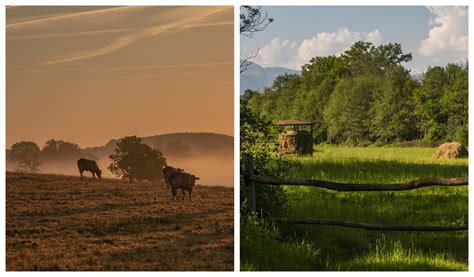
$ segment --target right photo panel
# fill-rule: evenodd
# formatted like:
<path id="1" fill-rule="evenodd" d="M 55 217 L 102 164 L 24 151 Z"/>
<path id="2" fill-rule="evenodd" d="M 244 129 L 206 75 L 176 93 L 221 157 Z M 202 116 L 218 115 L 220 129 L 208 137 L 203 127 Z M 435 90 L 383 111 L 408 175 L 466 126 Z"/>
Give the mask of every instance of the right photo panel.
<path id="1" fill-rule="evenodd" d="M 240 271 L 468 271 L 468 6 L 240 6 L 240 13 L 240 238 Z"/>

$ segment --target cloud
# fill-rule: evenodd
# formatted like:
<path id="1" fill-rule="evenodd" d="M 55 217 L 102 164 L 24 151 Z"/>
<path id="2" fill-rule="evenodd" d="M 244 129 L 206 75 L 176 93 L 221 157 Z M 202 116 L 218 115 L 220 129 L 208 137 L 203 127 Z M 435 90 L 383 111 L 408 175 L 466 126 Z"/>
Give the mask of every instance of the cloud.
<path id="1" fill-rule="evenodd" d="M 356 42 L 362 40 L 371 42 L 377 45 L 382 42 L 382 34 L 377 30 L 369 32 L 353 32 L 345 27 L 341 27 L 335 32 L 322 32 L 317 34 L 313 37 L 304 40 L 300 43 L 284 40 L 278 37 L 274 39 L 267 45 L 261 48 L 257 56 L 254 60 L 257 64 L 267 67 L 279 66 L 299 70 L 302 65 L 308 62 L 312 58 L 318 56 L 338 55 L 346 50 Z"/>
<path id="2" fill-rule="evenodd" d="M 426 7 L 435 17 L 430 19 L 430 25 L 433 25 L 428 34 L 428 37 L 422 40 L 419 48 L 418 53 L 423 56 L 439 58 L 442 57 L 467 57 L 468 47 L 468 8 L 464 6 L 438 6 L 434 7 Z"/>
<path id="3" fill-rule="evenodd" d="M 287 66 L 289 62 L 293 60 L 296 55 L 298 51 L 298 47 L 296 42 L 291 42 L 288 40 L 283 40 L 279 37 L 275 37 L 269 44 L 265 46 L 260 49 L 256 58 L 255 57 L 255 62 L 261 65 L 266 67 L 271 66 Z"/>
<path id="4" fill-rule="evenodd" d="M 194 22 L 205 19 L 210 16 L 223 11 L 230 9 L 230 7 L 213 7 L 204 12 L 202 8 L 198 14 L 194 9 L 182 8 L 175 10 L 171 13 L 180 19 L 171 22 L 148 28 L 138 32 L 117 38 L 111 43 L 101 48 L 85 51 L 78 52 L 66 57 L 45 62 L 44 65 L 56 64 L 69 62 L 91 58 L 111 53 L 138 41 L 144 39 L 160 35 L 162 32 L 188 25 Z"/>

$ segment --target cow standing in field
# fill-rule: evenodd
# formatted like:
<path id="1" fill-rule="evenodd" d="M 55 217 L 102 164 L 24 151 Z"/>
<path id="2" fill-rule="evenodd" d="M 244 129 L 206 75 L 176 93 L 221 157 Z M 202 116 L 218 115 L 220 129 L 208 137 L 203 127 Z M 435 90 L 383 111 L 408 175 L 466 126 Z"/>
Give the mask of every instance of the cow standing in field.
<path id="1" fill-rule="evenodd" d="M 195 185 L 195 181 L 201 179 L 193 175 L 182 172 L 175 172 L 177 173 L 173 173 L 169 178 L 169 181 L 171 186 L 172 192 L 172 200 L 177 199 L 177 189 L 181 189 L 182 193 L 182 200 L 184 200 L 185 193 L 186 189 L 189 193 L 189 198 L 191 202 L 191 196 L 192 190 Z"/>
<path id="2" fill-rule="evenodd" d="M 81 178 L 82 180 L 83 178 L 83 172 L 85 171 L 89 171 L 92 173 L 92 177 L 95 178 L 96 174 L 98 178 L 101 178 L 101 171 L 98 166 L 96 162 L 96 161 L 82 158 L 77 161 L 77 162 Z"/>
<path id="3" fill-rule="evenodd" d="M 177 173 L 185 171 L 184 170 L 180 168 L 176 168 L 169 166 L 165 166 L 163 169 L 163 175 L 166 185 L 167 183 L 167 188 L 171 187 L 170 186 L 170 184 L 169 179 L 172 174 Z"/>

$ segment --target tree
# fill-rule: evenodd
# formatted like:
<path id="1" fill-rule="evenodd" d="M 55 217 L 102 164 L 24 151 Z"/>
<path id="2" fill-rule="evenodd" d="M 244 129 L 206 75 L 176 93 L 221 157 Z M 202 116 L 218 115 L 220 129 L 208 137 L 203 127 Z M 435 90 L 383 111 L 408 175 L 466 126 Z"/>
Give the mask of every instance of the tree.
<path id="1" fill-rule="evenodd" d="M 253 156 L 253 168 L 255 173 L 267 176 L 276 176 L 283 177 L 277 174 L 286 174 L 285 164 L 278 164 L 275 168 L 275 160 L 278 156 L 276 152 L 276 134 L 272 123 L 263 119 L 251 111 L 246 97 L 240 99 L 240 155 L 249 154 Z M 262 217 L 271 215 L 274 216 L 280 216 L 284 210 L 286 205 L 286 196 L 282 187 L 276 186 L 255 186 L 255 193 L 258 200 L 256 203 L 256 209 Z M 243 215 L 249 212 L 246 208 L 246 198 L 244 192 L 247 187 L 240 186 L 241 198 L 241 211 Z"/>
<path id="2" fill-rule="evenodd" d="M 42 158 L 46 160 L 74 159 L 81 157 L 83 153 L 81 149 L 78 145 L 74 143 L 61 140 L 49 139 L 45 144 L 41 152 Z"/>
<path id="3" fill-rule="evenodd" d="M 268 17 L 267 13 L 263 14 L 260 7 L 245 6 L 241 6 L 240 11 L 240 34 L 249 37 L 253 37 L 254 33 L 262 31 L 271 23 L 272 23 L 274 19 Z"/>
<path id="4" fill-rule="evenodd" d="M 408 71 L 401 66 L 397 66 L 388 71 L 385 78 L 383 88 L 380 94 L 374 95 L 374 119 L 372 132 L 378 141 L 385 143 L 392 143 L 396 141 L 404 141 L 416 139 L 419 133 L 416 128 L 416 122 L 415 108 L 413 96 L 413 90 L 416 85 L 415 81 L 411 78 Z"/>
<path id="5" fill-rule="evenodd" d="M 9 152 L 8 158 L 12 161 L 18 163 L 17 169 L 21 171 L 25 171 L 33 173 L 38 173 L 41 169 L 42 163 L 39 158 L 40 156 L 40 149 L 36 143 L 28 141 L 21 141 L 23 142 L 18 142 L 14 144 Z"/>
<path id="6" fill-rule="evenodd" d="M 347 143 L 352 144 L 363 143 L 374 140 L 370 131 L 373 118 L 373 102 L 374 95 L 379 94 L 382 87 L 380 77 L 359 77 L 351 79 L 344 79 L 339 82 L 331 96 L 324 114 L 325 121 L 328 127 L 328 140 L 332 143 Z"/>
<path id="7" fill-rule="evenodd" d="M 446 140 L 453 140 L 461 142 L 467 146 L 468 105 L 468 72 L 467 67 L 464 68 L 455 64 L 448 64 L 445 68 L 446 84 L 444 87 L 443 94 L 440 100 L 440 102 L 443 112 L 447 115 L 446 130 Z"/>
<path id="8" fill-rule="evenodd" d="M 159 150 L 154 149 L 142 142 L 142 139 L 136 136 L 127 136 L 120 139 L 117 143 L 114 151 L 115 152 L 108 157 L 113 161 L 107 168 L 115 175 L 124 179 L 135 180 L 146 180 L 155 181 L 162 178 L 162 168 L 166 165 L 166 161 L 162 154 Z"/>
<path id="9" fill-rule="evenodd" d="M 341 55 L 341 58 L 349 69 L 352 76 L 370 75 L 374 76 L 379 75 L 383 75 L 387 70 L 400 64 L 403 62 L 409 62 L 412 58 L 411 53 L 405 54 L 402 52 L 401 45 L 397 43 L 393 44 L 391 43 L 383 45 L 375 46 L 371 42 L 358 41 L 348 50 Z"/>
<path id="10" fill-rule="evenodd" d="M 254 33 L 262 31 L 267 28 L 269 24 L 273 22 L 274 19 L 268 17 L 267 13 L 263 14 L 260 7 L 245 6 L 241 6 L 240 11 L 240 34 L 249 38 L 253 37 Z M 255 53 L 241 59 L 240 68 L 240 73 L 244 72 L 250 64 L 249 60 L 256 57 L 258 54 L 258 49 Z"/>

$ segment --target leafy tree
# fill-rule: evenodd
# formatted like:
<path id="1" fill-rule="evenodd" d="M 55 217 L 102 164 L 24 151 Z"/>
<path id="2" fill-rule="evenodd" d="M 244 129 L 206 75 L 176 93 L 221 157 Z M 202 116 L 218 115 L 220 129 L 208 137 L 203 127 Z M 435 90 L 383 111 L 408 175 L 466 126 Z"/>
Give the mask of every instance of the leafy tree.
<path id="1" fill-rule="evenodd" d="M 396 141 L 403 141 L 416 139 L 418 135 L 416 127 L 416 122 L 415 107 L 413 97 L 413 91 L 416 83 L 410 76 L 408 71 L 401 66 L 398 66 L 391 69 L 387 72 L 387 77 L 385 78 L 383 88 L 380 94 L 374 96 L 374 110 L 373 133 L 378 141 L 385 143 L 392 143 Z"/>
<path id="2" fill-rule="evenodd" d="M 21 171 L 25 171 L 33 173 L 38 173 L 41 169 L 42 163 L 40 160 L 40 149 L 36 143 L 28 141 L 21 141 L 23 142 L 18 142 L 14 144 L 9 152 L 8 158 L 12 161 L 18 163 L 17 169 Z"/>
<path id="3" fill-rule="evenodd" d="M 373 118 L 373 101 L 374 95 L 380 93 L 382 87 L 380 78 L 374 77 L 359 77 L 352 79 L 344 79 L 339 82 L 332 94 L 325 112 L 324 117 L 328 127 L 328 140 L 332 143 L 345 143 L 354 144 L 373 140 L 370 131 Z"/>
<path id="4" fill-rule="evenodd" d="M 426 139 L 436 141 L 441 141 L 445 136 L 445 125 L 448 117 L 442 112 L 440 99 L 443 94 L 443 90 L 446 83 L 446 78 L 444 68 L 438 66 L 436 67 L 429 67 L 426 72 L 421 89 L 416 91 L 417 112 L 421 119 L 420 129 Z"/>
<path id="5" fill-rule="evenodd" d="M 462 140 L 467 142 L 468 108 L 468 72 L 467 67 L 463 68 L 461 66 L 454 64 L 448 64 L 445 69 L 446 82 L 440 102 L 443 112 L 447 115 L 446 130 L 446 140 Z"/>
<path id="6" fill-rule="evenodd" d="M 253 165 L 255 174 L 259 174 L 267 176 L 274 176 L 279 173 L 284 175 L 285 171 L 281 166 L 277 170 L 272 162 L 277 158 L 276 147 L 276 133 L 271 122 L 261 118 L 251 111 L 247 99 L 242 97 L 240 103 L 240 155 L 249 154 L 253 156 Z M 276 215 L 280 215 L 285 208 L 286 198 L 284 191 L 281 187 L 269 186 L 256 186 L 255 190 L 256 196 L 256 209 L 261 216 Z M 241 204 L 242 214 L 248 213 L 244 191 L 247 187 L 241 186 Z"/>
<path id="7" fill-rule="evenodd" d="M 424 79 L 420 82 L 413 79 L 402 63 L 409 62 L 413 55 L 403 53 L 400 43 L 392 43 L 376 46 L 368 42 L 359 41 L 339 56 L 315 57 L 307 64 L 303 65 L 301 75 L 289 74 L 278 76 L 271 87 L 265 89 L 263 93 L 249 92 L 245 96 L 249 109 L 259 117 L 266 120 L 297 119 L 311 120 L 317 123 L 314 129 L 316 141 L 321 142 L 357 144 L 371 142 L 379 142 L 384 144 L 402 141 L 422 139 L 436 143 L 454 140 L 467 143 L 468 127 L 468 66 L 449 64 L 445 67 L 430 67 L 424 75 Z"/>
<path id="8" fill-rule="evenodd" d="M 371 42 L 358 41 L 348 50 L 341 55 L 341 58 L 349 69 L 352 76 L 371 75 L 373 76 L 382 75 L 389 69 L 402 63 L 410 61 L 412 57 L 411 53 L 407 54 L 402 53 L 401 45 L 397 43 L 393 44 L 391 43 L 383 45 L 375 46 Z"/>
<path id="9" fill-rule="evenodd" d="M 69 159 L 73 159 L 81 157 L 83 153 L 81 149 L 78 145 L 74 143 L 61 140 L 49 139 L 45 144 L 41 152 L 42 159 L 48 160 Z"/>
<path id="10" fill-rule="evenodd" d="M 117 142 L 115 152 L 108 157 L 113 161 L 107 168 L 115 175 L 122 178 L 131 180 L 158 180 L 162 178 L 162 169 L 166 164 L 165 159 L 160 151 L 152 148 L 146 144 L 142 142 L 142 139 L 136 136 L 127 136 L 122 138 Z"/>

